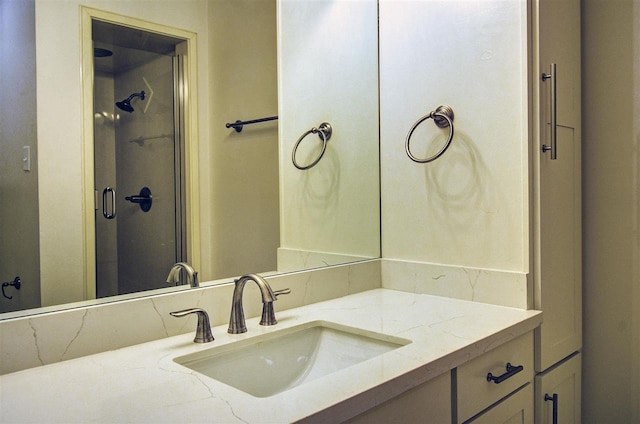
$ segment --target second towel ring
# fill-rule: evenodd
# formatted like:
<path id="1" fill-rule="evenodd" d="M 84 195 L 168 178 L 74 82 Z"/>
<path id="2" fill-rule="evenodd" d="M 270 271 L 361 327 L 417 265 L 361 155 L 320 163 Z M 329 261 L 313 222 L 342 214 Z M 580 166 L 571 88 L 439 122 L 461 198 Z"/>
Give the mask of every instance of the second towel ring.
<path id="1" fill-rule="evenodd" d="M 332 133 L 332 128 L 329 123 L 323 122 L 318 128 L 314 127 L 304 133 L 297 141 L 293 149 L 292 154 L 292 160 L 293 164 L 297 169 L 304 170 L 311 168 L 317 164 L 323 156 L 326 150 L 327 143 L 331 137 Z M 323 143 L 322 145 L 322 149 L 318 157 L 309 164 L 302 166 L 297 163 L 296 159 L 296 155 L 299 145 L 304 138 L 311 134 L 318 134 Z"/>
<path id="2" fill-rule="evenodd" d="M 452 108 L 445 105 L 441 105 L 433 111 L 417 120 L 410 130 L 406 138 L 405 149 L 407 154 L 412 161 L 419 163 L 426 163 L 431 162 L 439 158 L 449 147 L 454 135 L 454 128 L 453 124 L 454 114 Z M 440 128 L 450 127 L 449 136 L 447 141 L 442 149 L 432 156 L 424 159 L 417 158 L 411 153 L 410 146 L 410 140 L 413 133 L 420 124 L 429 118 L 433 119 L 436 125 Z"/>

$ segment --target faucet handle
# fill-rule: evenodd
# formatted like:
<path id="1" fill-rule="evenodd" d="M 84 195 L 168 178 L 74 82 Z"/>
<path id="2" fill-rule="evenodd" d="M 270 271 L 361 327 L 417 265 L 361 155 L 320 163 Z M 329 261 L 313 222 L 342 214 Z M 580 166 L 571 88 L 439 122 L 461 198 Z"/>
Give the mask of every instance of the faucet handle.
<path id="1" fill-rule="evenodd" d="M 206 311 L 200 308 L 190 308 L 188 309 L 172 312 L 169 314 L 175 317 L 182 317 L 186 316 L 190 314 L 197 314 L 198 318 L 198 322 L 196 331 L 196 335 L 194 339 L 194 343 L 205 343 L 213 341 L 214 339 L 212 332 L 208 315 Z"/>
<path id="2" fill-rule="evenodd" d="M 286 288 L 284 289 L 273 291 L 273 292 L 277 299 L 277 296 L 282 295 L 290 294 L 291 293 L 291 289 L 290 288 Z"/>
<path id="3" fill-rule="evenodd" d="M 273 302 L 264 302 L 263 305 L 261 320 L 259 324 L 264 326 L 268 326 L 277 324 L 277 322 L 273 305 Z M 291 294 L 291 289 L 287 288 L 285 289 L 277 290 L 272 292 L 276 298 L 280 295 Z"/>

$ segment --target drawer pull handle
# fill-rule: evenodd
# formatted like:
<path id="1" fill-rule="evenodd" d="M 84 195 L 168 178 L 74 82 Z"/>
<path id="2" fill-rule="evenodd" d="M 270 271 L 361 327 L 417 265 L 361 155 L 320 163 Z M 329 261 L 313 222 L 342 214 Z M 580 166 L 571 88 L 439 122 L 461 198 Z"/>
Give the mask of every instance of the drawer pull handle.
<path id="1" fill-rule="evenodd" d="M 514 366 L 507 362 L 506 367 L 506 372 L 499 376 L 493 376 L 490 371 L 487 375 L 487 381 L 489 382 L 493 381 L 496 384 L 498 384 L 518 373 L 522 371 L 524 368 L 522 365 Z"/>

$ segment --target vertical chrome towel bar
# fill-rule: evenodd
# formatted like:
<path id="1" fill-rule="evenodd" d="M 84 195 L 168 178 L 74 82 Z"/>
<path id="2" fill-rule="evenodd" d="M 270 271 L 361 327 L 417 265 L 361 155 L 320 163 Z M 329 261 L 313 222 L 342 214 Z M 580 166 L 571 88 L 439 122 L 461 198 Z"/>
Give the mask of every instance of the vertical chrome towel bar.
<path id="1" fill-rule="evenodd" d="M 550 117 L 550 145 L 542 144 L 542 152 L 545 153 L 550 150 L 551 154 L 551 160 L 557 160 L 557 75 L 556 64 L 552 63 L 550 66 L 550 74 L 542 73 L 541 78 L 543 82 L 551 78 Z"/>

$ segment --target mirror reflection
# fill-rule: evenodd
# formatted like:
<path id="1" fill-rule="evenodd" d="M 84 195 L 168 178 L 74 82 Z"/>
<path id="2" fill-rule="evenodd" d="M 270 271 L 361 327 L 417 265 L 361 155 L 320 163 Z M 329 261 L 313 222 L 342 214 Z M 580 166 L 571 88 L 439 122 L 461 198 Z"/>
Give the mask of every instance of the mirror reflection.
<path id="1" fill-rule="evenodd" d="M 180 89 L 183 76 L 182 56 L 178 50 L 182 40 L 93 19 L 92 24 L 93 56 L 94 154 L 93 179 L 96 194 L 95 221 L 95 285 L 97 298 L 166 287 L 167 270 L 175 263 L 187 261 L 185 219 L 186 200 L 182 194 L 184 185 L 184 141 L 181 118 L 185 112 L 184 92 Z"/>
<path id="2" fill-rule="evenodd" d="M 1 71 L 2 90 L 21 110 L 3 110 L 1 128 L 0 278 L 3 282 L 21 276 L 22 288 L 6 287 L 13 299 L 0 298 L 0 312 L 36 313 L 39 307 L 69 307 L 75 302 L 104 297 L 113 302 L 119 294 L 168 288 L 165 278 L 174 262 L 189 261 L 200 271 L 200 281 L 225 281 L 247 272 L 278 273 L 379 257 L 379 222 L 377 90 L 377 9 L 373 0 L 348 8 L 343 1 L 301 2 L 282 0 L 276 17 L 276 0 L 225 0 L 182 3 L 177 14 L 175 1 L 157 1 L 152 12 L 140 0 L 91 2 L 96 8 L 123 17 L 121 22 L 92 19 L 90 56 L 93 64 L 90 120 L 86 118 L 86 90 L 76 76 L 87 53 L 78 37 L 78 1 L 0 1 L 2 16 L 1 46 L 14 53 L 16 61 Z M 322 159 L 311 169 L 299 170 L 290 161 L 294 144 L 302 134 L 326 121 L 334 128 Z M 313 134 L 297 152 L 301 162 L 317 157 L 322 148 L 322 137 Z M 157 25 L 197 34 L 197 41 L 189 51 L 187 39 L 162 33 Z M 279 119 L 244 127 L 239 133 L 225 123 L 274 116 Z M 93 152 L 90 166 L 83 165 L 85 150 L 88 128 Z M 93 211 L 85 215 L 89 167 Z M 29 149 L 30 169 L 21 160 Z M 150 29 L 136 26 L 139 21 L 150 22 Z M 319 68 L 317 57 L 327 58 Z M 324 28 L 334 28 L 328 37 Z M 196 195 L 188 197 L 195 185 Z"/>

